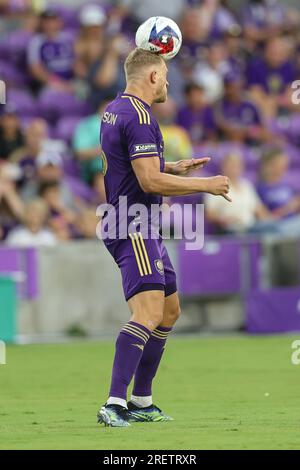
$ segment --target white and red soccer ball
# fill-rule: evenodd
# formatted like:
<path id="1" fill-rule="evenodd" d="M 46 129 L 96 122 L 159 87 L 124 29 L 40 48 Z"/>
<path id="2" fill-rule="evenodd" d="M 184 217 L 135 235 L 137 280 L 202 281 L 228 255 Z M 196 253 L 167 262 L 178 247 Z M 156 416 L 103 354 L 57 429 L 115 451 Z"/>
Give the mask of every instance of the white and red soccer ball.
<path id="1" fill-rule="evenodd" d="M 178 52 L 182 43 L 182 34 L 177 24 L 172 20 L 165 17 L 159 16 L 150 18 L 140 25 L 136 33 L 135 40 L 137 47 L 161 55 L 166 60 L 172 59 Z"/>

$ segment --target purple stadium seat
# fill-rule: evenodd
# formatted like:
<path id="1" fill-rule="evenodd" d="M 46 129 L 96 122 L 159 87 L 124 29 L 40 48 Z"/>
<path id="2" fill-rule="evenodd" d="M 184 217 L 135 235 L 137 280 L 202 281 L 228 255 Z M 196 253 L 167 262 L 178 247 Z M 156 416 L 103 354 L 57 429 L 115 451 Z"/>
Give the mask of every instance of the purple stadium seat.
<path id="1" fill-rule="evenodd" d="M 185 248 L 185 241 L 181 242 L 178 247 L 179 283 L 179 290 L 182 295 L 195 296 L 228 295 L 241 294 L 260 285 L 260 272 L 259 268 L 260 246 L 258 242 L 249 240 L 240 240 L 226 237 L 210 238 L 206 237 L 204 249 L 200 250 L 187 251 Z M 243 273 L 248 273 L 250 269 L 250 275 L 244 278 Z"/>
<path id="2" fill-rule="evenodd" d="M 0 78 L 5 81 L 5 82 L 7 86 L 18 87 L 23 87 L 27 85 L 28 81 L 28 77 L 26 73 L 18 68 L 13 64 L 10 63 L 6 60 L 1 60 L 0 63 Z"/>
<path id="3" fill-rule="evenodd" d="M 88 186 L 82 181 L 79 179 L 72 176 L 66 175 L 65 180 L 74 196 L 82 199 L 86 201 L 87 202 L 92 202 L 96 199 L 96 195 L 95 191 Z"/>
<path id="4" fill-rule="evenodd" d="M 9 54 L 10 61 L 19 66 L 26 67 L 26 52 L 29 42 L 33 35 L 30 31 L 22 30 L 16 30 L 11 33 L 8 37 L 6 46 Z"/>
<path id="5" fill-rule="evenodd" d="M 52 89 L 48 88 L 44 89 L 40 95 L 38 104 L 40 113 L 46 120 L 50 120 L 52 123 L 57 121 L 61 116 L 86 116 L 91 112 L 90 107 L 87 102 L 77 99 L 73 94 L 59 91 Z"/>
<path id="6" fill-rule="evenodd" d="M 37 111 L 36 102 L 30 93 L 24 90 L 14 89 L 9 89 L 7 96 L 7 103 L 13 105 L 17 110 L 19 116 L 24 117 L 33 117 L 37 115 Z"/>
<path id="7" fill-rule="evenodd" d="M 23 299 L 33 299 L 37 297 L 38 293 L 38 283 L 37 260 L 37 251 L 33 248 L 17 248 L 0 246 L 0 273 L 6 275 L 11 275 L 17 282 L 18 296 Z"/>
<path id="8" fill-rule="evenodd" d="M 246 302 L 246 319 L 247 331 L 254 334 L 283 333 L 287 332 L 300 331 L 300 287 L 294 288 L 279 288 L 262 291 L 253 291 L 249 293 Z"/>
<path id="9" fill-rule="evenodd" d="M 55 9 L 59 14 L 64 24 L 64 29 L 76 30 L 80 27 L 79 23 L 78 16 L 77 12 L 75 8 L 70 8 L 66 6 L 62 5 L 54 4 L 53 6 Z"/>
<path id="10" fill-rule="evenodd" d="M 61 118 L 60 118 L 55 127 L 54 132 L 55 138 L 64 140 L 65 141 L 69 143 L 71 143 L 76 127 L 78 123 L 81 118 L 77 116 L 66 116 Z"/>

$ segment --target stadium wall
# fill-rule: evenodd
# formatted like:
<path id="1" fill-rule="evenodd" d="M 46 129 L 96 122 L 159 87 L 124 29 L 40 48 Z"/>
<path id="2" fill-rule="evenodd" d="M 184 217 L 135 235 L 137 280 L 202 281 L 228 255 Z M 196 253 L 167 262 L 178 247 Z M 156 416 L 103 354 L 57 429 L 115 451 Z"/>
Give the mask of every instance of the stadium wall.
<path id="1" fill-rule="evenodd" d="M 36 300 L 22 300 L 19 306 L 17 335 L 21 338 L 43 337 L 47 339 L 56 339 L 67 334 L 81 333 L 91 336 L 110 336 L 116 333 L 122 324 L 127 321 L 129 314 L 127 305 L 123 297 L 119 270 L 102 244 L 98 242 L 82 241 L 84 242 L 70 242 L 49 248 L 40 248 L 38 252 L 39 294 Z M 237 299 L 215 300 L 204 306 L 196 302 L 183 302 L 183 315 L 177 325 L 177 331 L 197 331 L 206 327 L 212 329 L 233 330 L 238 328 L 243 322 L 243 310 L 241 301 Z M 176 269 L 175 242 L 166 242 L 168 249 Z"/>

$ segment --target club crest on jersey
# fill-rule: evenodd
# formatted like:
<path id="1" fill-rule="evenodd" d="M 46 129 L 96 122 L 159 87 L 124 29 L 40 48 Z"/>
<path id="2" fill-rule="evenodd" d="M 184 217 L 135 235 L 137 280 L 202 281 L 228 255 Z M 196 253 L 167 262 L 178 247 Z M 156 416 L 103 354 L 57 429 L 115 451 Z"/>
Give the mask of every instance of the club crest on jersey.
<path id="1" fill-rule="evenodd" d="M 156 269 L 159 273 L 159 274 L 163 275 L 164 273 L 164 268 L 163 263 L 161 259 L 156 259 L 154 262 L 154 264 Z"/>
<path id="2" fill-rule="evenodd" d="M 146 144 L 140 144 L 134 145 L 134 152 L 154 151 L 157 151 L 157 147 L 156 144 L 148 143 Z"/>

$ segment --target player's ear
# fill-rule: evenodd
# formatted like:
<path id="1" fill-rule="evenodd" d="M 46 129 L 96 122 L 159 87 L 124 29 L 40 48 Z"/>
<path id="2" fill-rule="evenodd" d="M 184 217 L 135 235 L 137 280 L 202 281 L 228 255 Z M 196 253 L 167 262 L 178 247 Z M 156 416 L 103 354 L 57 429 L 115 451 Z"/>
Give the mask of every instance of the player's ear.
<path id="1" fill-rule="evenodd" d="M 157 81 L 157 73 L 156 71 L 152 71 L 150 75 L 150 79 L 151 83 L 155 84 Z"/>

